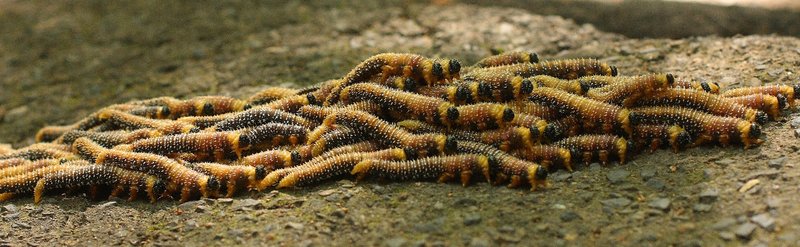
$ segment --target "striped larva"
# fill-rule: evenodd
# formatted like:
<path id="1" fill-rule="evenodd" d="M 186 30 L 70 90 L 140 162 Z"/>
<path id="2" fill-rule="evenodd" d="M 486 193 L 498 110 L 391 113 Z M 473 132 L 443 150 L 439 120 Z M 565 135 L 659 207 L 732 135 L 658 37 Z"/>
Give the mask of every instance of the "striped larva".
<path id="1" fill-rule="evenodd" d="M 456 108 L 458 115 L 453 126 L 458 126 L 473 130 L 481 130 L 494 129 L 506 126 L 515 119 L 515 112 L 505 105 L 492 103 L 480 103 L 476 104 L 459 106 Z"/>
<path id="2" fill-rule="evenodd" d="M 322 159 L 342 154 L 358 152 L 367 152 L 376 151 L 382 149 L 381 145 L 376 142 L 372 141 L 365 141 L 356 143 L 334 148 L 326 151 L 321 154 L 316 156 L 312 156 L 311 151 L 313 147 L 308 145 L 302 146 L 294 150 L 293 149 L 293 154 L 298 153 L 300 162 L 293 162 L 293 166 L 300 164 L 301 162 L 305 162 L 311 160 L 312 158 L 321 160 Z"/>
<path id="3" fill-rule="evenodd" d="M 86 186 L 109 185 L 114 186 L 116 190 L 120 190 L 116 188 L 129 188 L 130 200 L 135 199 L 140 191 L 147 195 L 151 202 L 155 202 L 160 194 L 163 194 L 166 190 L 165 184 L 158 178 L 139 172 L 127 170 L 121 168 L 110 166 L 89 164 L 88 162 L 83 161 L 76 164 L 64 164 L 69 169 L 61 169 L 44 175 L 41 179 L 37 180 L 33 189 L 34 195 L 34 201 L 37 205 L 41 200 L 42 196 L 46 190 L 59 189 L 80 186 Z"/>
<path id="4" fill-rule="evenodd" d="M 149 128 L 157 130 L 161 134 L 166 135 L 184 133 L 198 132 L 201 130 L 193 125 L 171 120 L 159 120 L 147 118 L 116 110 L 102 110 L 98 117 L 103 120 L 105 120 L 113 124 L 129 130 L 144 129 Z"/>
<path id="5" fill-rule="evenodd" d="M 520 100 L 518 101 L 514 101 L 507 104 L 516 114 L 525 114 L 535 116 L 541 118 L 545 120 L 554 120 L 562 116 L 554 109 L 545 105 L 532 102 L 525 100 Z"/>
<path id="6" fill-rule="evenodd" d="M 515 51 L 507 52 L 496 55 L 491 56 L 484 58 L 475 64 L 474 67 L 479 67 L 483 68 L 488 67 L 493 67 L 507 65 L 522 63 L 538 63 L 539 59 L 538 54 L 531 52 Z"/>
<path id="7" fill-rule="evenodd" d="M 275 123 L 270 123 L 239 131 L 225 132 L 206 132 L 175 135 L 150 138 L 137 141 L 131 144 L 131 150 L 135 152 L 144 152 L 160 154 L 181 153 L 192 153 L 213 154 L 218 160 L 222 160 L 228 154 L 235 153 L 237 157 L 241 157 L 241 152 L 255 146 L 265 145 L 278 145 L 287 141 L 291 144 L 295 145 L 303 141 L 308 130 L 300 126 Z"/>
<path id="8" fill-rule="evenodd" d="M 348 128 L 338 127 L 336 129 L 326 133 L 321 136 L 321 137 L 311 144 L 312 146 L 312 155 L 317 156 L 328 150 L 338 147 L 351 144 L 357 143 L 365 140 L 367 136 L 360 134 L 353 130 Z"/>
<path id="9" fill-rule="evenodd" d="M 538 163 L 545 167 L 549 170 L 553 167 L 562 167 L 571 172 L 573 169 L 571 161 L 571 151 L 565 148 L 553 145 L 535 145 L 530 147 L 525 147 L 514 150 L 513 155 L 525 160 Z"/>
<path id="10" fill-rule="evenodd" d="M 765 94 L 754 94 L 750 95 L 740 96 L 727 98 L 736 103 L 747 107 L 767 113 L 770 119 L 777 120 L 780 116 L 781 110 L 785 108 L 787 104 L 787 99 L 784 95 L 780 94 L 776 96 L 769 95 Z"/>
<path id="11" fill-rule="evenodd" d="M 672 87 L 679 88 L 684 88 L 688 89 L 701 90 L 713 94 L 719 94 L 720 88 L 719 84 L 715 82 L 711 83 L 705 82 L 706 81 L 701 82 L 682 80 L 676 80 Z"/>
<path id="12" fill-rule="evenodd" d="M 298 94 L 299 90 L 293 88 L 279 87 L 270 87 L 256 93 L 249 97 L 246 101 L 249 106 L 261 105 L 275 101 L 286 97 L 293 96 Z"/>
<path id="13" fill-rule="evenodd" d="M 263 167 L 267 171 L 272 171 L 279 168 L 288 167 L 300 164 L 302 161 L 301 152 L 284 150 L 268 150 L 244 156 L 235 163 L 255 167 Z"/>
<path id="14" fill-rule="evenodd" d="M 341 89 L 342 85 L 344 81 L 340 79 L 333 79 L 335 80 L 330 80 L 320 83 L 318 89 L 310 92 L 306 93 L 306 97 L 309 104 L 314 105 L 323 105 L 329 97 L 333 97 L 332 93 L 335 89 L 337 93 L 336 97 L 338 100 L 338 93 Z"/>
<path id="15" fill-rule="evenodd" d="M 629 112 L 627 109 L 614 105 L 590 99 L 551 88 L 536 88 L 531 95 L 530 100 L 534 102 L 549 106 L 555 109 L 559 109 L 564 114 L 577 114 L 583 122 L 583 129 L 593 129 L 600 127 L 603 133 L 615 133 L 617 128 L 622 131 L 629 137 L 632 132 L 629 119 Z"/>
<path id="16" fill-rule="evenodd" d="M 367 113 L 359 111 L 343 110 L 327 117 L 322 123 L 328 127 L 338 124 L 346 126 L 379 142 L 390 147 L 404 147 L 415 150 L 418 150 L 421 156 L 431 155 L 445 153 L 454 149 L 455 144 L 455 140 L 444 135 L 440 134 L 428 134 L 416 135 Z"/>
<path id="17" fill-rule="evenodd" d="M 224 121 L 233 117 L 241 112 L 232 112 L 218 115 L 204 116 L 189 116 L 181 117 L 175 120 L 175 121 L 193 125 L 201 129 L 206 129 L 215 125 L 220 122 Z"/>
<path id="18" fill-rule="evenodd" d="M 661 90 L 650 96 L 630 103 L 637 106 L 681 106 L 721 116 L 740 118 L 752 122 L 763 124 L 768 121 L 768 116 L 766 113 L 743 106 L 727 98 L 697 90 L 689 89 L 668 89 L 666 90 Z"/>
<path id="19" fill-rule="evenodd" d="M 87 137 L 100 145 L 105 147 L 110 148 L 120 144 L 129 144 L 135 141 L 159 135 L 150 129 L 139 129 L 130 131 L 123 130 L 99 132 L 74 130 L 65 133 L 61 139 L 62 143 L 71 145 L 76 139 L 83 137 Z"/>
<path id="20" fill-rule="evenodd" d="M 79 138 L 73 143 L 73 147 L 79 154 L 87 159 L 92 160 L 97 164 L 109 165 L 131 170 L 147 173 L 169 181 L 168 191 L 174 191 L 180 189 L 181 201 L 184 202 L 190 199 L 195 192 L 200 192 L 203 197 L 209 197 L 211 192 L 216 191 L 219 187 L 219 182 L 213 177 L 202 174 L 188 168 L 178 162 L 163 156 L 146 153 L 138 153 L 104 148 L 93 142 L 87 138 Z"/>
<path id="21" fill-rule="evenodd" d="M 397 161 L 366 159 L 356 164 L 352 169 L 351 174 L 356 176 L 356 180 L 362 180 L 368 176 L 401 181 L 430 179 L 435 178 L 441 183 L 446 182 L 458 177 L 463 187 L 467 186 L 475 173 L 484 176 L 487 182 L 491 182 L 490 166 L 489 158 L 483 155 L 469 154 L 459 154 L 461 155 L 439 156 L 429 157 L 413 160 Z"/>
<path id="22" fill-rule="evenodd" d="M 745 87 L 733 89 L 728 90 L 721 93 L 721 96 L 726 97 L 734 97 L 750 95 L 757 94 L 765 94 L 775 96 L 782 95 L 786 97 L 788 106 L 794 106 L 794 100 L 800 96 L 800 83 L 793 85 L 772 85 L 753 87 Z"/>
<path id="23" fill-rule="evenodd" d="M 612 82 L 608 85 L 603 87 L 590 89 L 586 92 L 586 96 L 591 99 L 607 103 L 619 105 L 630 105 L 630 102 L 633 102 L 642 97 L 652 95 L 656 91 L 661 89 L 670 87 L 674 82 L 674 77 L 670 74 L 649 74 L 649 75 L 626 77 L 607 77 Z"/>
<path id="24" fill-rule="evenodd" d="M 0 169 L 4 169 L 12 167 L 20 166 L 21 165 L 28 164 L 33 161 L 23 158 L 10 158 L 6 159 L 0 159 Z M 1 178 L 4 175 L 0 175 Z"/>
<path id="25" fill-rule="evenodd" d="M 286 97 L 278 100 L 273 101 L 262 106 L 265 108 L 284 111 L 285 112 L 293 113 L 297 111 L 301 107 L 310 104 L 310 98 L 307 93 L 307 95 L 298 95 Z"/>
<path id="26" fill-rule="evenodd" d="M 582 125 L 583 125 L 577 117 L 573 116 L 568 116 L 548 123 L 543 132 L 542 138 L 544 142 L 554 142 L 567 137 L 577 136 L 583 132 Z M 587 132 L 592 132 L 591 130 L 587 130 Z"/>
<path id="27" fill-rule="evenodd" d="M 385 81 L 393 76 L 400 76 L 422 82 L 429 86 L 440 84 L 444 81 L 448 81 L 458 78 L 461 67 L 457 60 L 445 60 L 439 61 L 430 59 L 414 54 L 388 53 L 384 53 L 370 57 L 358 65 L 346 75 L 342 78 L 342 83 L 333 89 L 325 101 L 325 105 L 335 104 L 339 99 L 339 93 L 346 87 L 359 83 L 368 81 L 375 77 L 380 81 Z"/>
<path id="28" fill-rule="evenodd" d="M 209 130 L 220 131 L 228 131 L 248 128 L 271 123 L 278 123 L 295 125 L 307 128 L 313 128 L 316 124 L 309 120 L 291 113 L 280 110 L 272 109 L 264 107 L 257 107 L 246 110 L 217 123 L 213 126 L 209 128 Z"/>
<path id="29" fill-rule="evenodd" d="M 635 147 L 633 143 L 626 140 L 625 138 L 611 135 L 579 135 L 581 136 L 570 137 L 554 143 L 554 145 L 568 149 L 571 153 L 571 158 L 580 157 L 583 162 L 587 165 L 597 157 L 604 165 L 608 163 L 613 156 L 609 155 L 617 155 L 616 157 L 620 164 L 624 164 L 628 154 L 632 152 Z"/>
<path id="30" fill-rule="evenodd" d="M 691 109 L 679 107 L 644 107 L 633 109 L 631 115 L 631 121 L 634 125 L 643 124 L 655 124 L 678 125 L 682 127 L 692 135 L 695 146 L 710 141 L 718 141 L 722 146 L 726 146 L 733 141 L 741 142 L 746 148 L 760 143 L 761 128 L 759 124 L 737 118 L 717 116 Z"/>
<path id="31" fill-rule="evenodd" d="M 12 162 L 6 162 L 8 167 L 4 167 L 0 168 L 0 179 L 12 177 L 24 174 L 45 167 L 54 165 L 58 165 L 66 161 L 61 159 L 44 159 L 32 161 L 24 159 L 8 159 Z"/>
<path id="32" fill-rule="evenodd" d="M 532 138 L 536 140 L 535 142 L 541 142 L 543 137 L 542 133 L 544 133 L 548 124 L 545 120 L 537 116 L 522 113 L 516 114 L 510 124 L 512 126 L 523 127 L 529 129 Z"/>
<path id="33" fill-rule="evenodd" d="M 546 75 L 538 75 L 526 79 L 528 79 L 534 85 L 538 86 L 554 88 L 562 90 L 573 94 L 582 95 L 586 93 L 589 88 L 583 85 L 580 81 L 580 79 L 569 80 L 561 79 L 554 77 Z"/>
<path id="34" fill-rule="evenodd" d="M 400 127 L 416 134 L 433 133 L 445 133 L 450 137 L 460 141 L 469 141 L 485 143 L 496 147 L 504 151 L 508 151 L 516 147 L 529 147 L 539 142 L 539 130 L 534 130 L 524 127 L 509 126 L 497 129 L 478 132 L 467 130 L 449 130 L 436 126 L 431 125 L 414 120 L 406 120 L 398 123 Z"/>
<path id="35" fill-rule="evenodd" d="M 219 190 L 225 191 L 224 197 L 231 197 L 235 195 L 235 193 L 243 190 L 252 188 L 266 176 L 266 169 L 262 166 L 227 165 L 215 163 L 194 163 L 188 166 L 195 170 L 218 179 L 220 186 Z"/>
<path id="36" fill-rule="evenodd" d="M 363 101 L 370 101 L 381 105 L 388 110 L 390 110 L 422 120 L 429 123 L 441 124 L 453 121 L 459 117 L 459 112 L 453 104 L 442 99 L 429 97 L 372 84 L 363 83 L 346 87 L 341 94 L 341 101 L 346 104 Z"/>
<path id="37" fill-rule="evenodd" d="M 491 172 L 495 174 L 495 178 L 492 180 L 494 184 L 500 184 L 510 179 L 508 187 L 512 188 L 520 186 L 527 182 L 531 187 L 531 191 L 535 190 L 540 186 L 547 186 L 546 180 L 548 173 L 546 168 L 530 161 L 522 160 L 510 155 L 491 146 L 481 143 L 465 141 L 458 141 L 457 146 L 457 151 L 461 153 L 481 154 L 489 157 Z"/>
<path id="38" fill-rule="evenodd" d="M 70 160 L 79 158 L 75 154 L 71 153 L 68 145 L 45 143 L 37 143 L 32 145 L 12 151 L 6 154 L 0 155 L 0 160 L 19 158 L 30 160 L 51 159 L 66 159 Z"/>
<path id="39" fill-rule="evenodd" d="M 633 129 L 633 141 L 640 151 L 645 146 L 649 144 L 650 152 L 653 152 L 662 146 L 669 146 L 675 153 L 692 143 L 691 135 L 681 127 L 677 125 L 654 125 L 645 124 L 641 125 L 635 125 Z"/>
<path id="40" fill-rule="evenodd" d="M 169 107 L 163 106 L 142 106 L 135 108 L 128 111 L 127 112 L 134 115 L 141 116 L 148 118 L 159 119 L 167 119 L 171 117 L 171 113 Z"/>
<path id="41" fill-rule="evenodd" d="M 501 66 L 477 69 L 471 71 L 464 76 L 464 80 L 483 81 L 510 81 L 513 77 L 518 76 L 525 78 L 540 75 L 546 75 L 562 79 L 574 79 L 586 76 L 597 75 L 617 76 L 617 68 L 594 59 L 566 59 L 564 60 L 558 60 L 542 61 L 538 63 L 523 63 Z"/>
<path id="42" fill-rule="evenodd" d="M 309 105 L 301 107 L 296 114 L 307 119 L 320 122 L 326 117 L 338 111 L 343 110 L 354 110 L 363 111 L 371 114 L 380 116 L 384 110 L 382 106 L 371 101 L 360 101 L 348 105 L 342 106 L 326 106 L 326 107 L 314 105 Z"/>
<path id="43" fill-rule="evenodd" d="M 366 159 L 395 160 L 404 160 L 407 158 L 406 151 L 400 148 L 394 148 L 371 152 L 346 153 L 327 157 L 319 159 L 314 159 L 298 166 L 280 169 L 269 173 L 265 179 L 261 181 L 259 188 L 264 188 L 277 184 L 275 188 L 281 188 L 292 187 L 298 185 L 303 185 L 322 180 L 346 174 L 359 162 Z"/>

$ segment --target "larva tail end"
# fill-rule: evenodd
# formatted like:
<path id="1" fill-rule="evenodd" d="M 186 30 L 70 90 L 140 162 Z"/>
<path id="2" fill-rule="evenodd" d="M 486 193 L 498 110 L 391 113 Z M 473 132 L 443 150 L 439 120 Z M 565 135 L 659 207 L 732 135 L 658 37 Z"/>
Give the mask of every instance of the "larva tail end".
<path id="1" fill-rule="evenodd" d="M 670 85 L 674 85 L 675 81 L 675 79 L 673 75 L 671 74 L 666 74 L 667 84 Z"/>
<path id="2" fill-rule="evenodd" d="M 701 82 L 700 84 L 702 89 L 705 91 L 710 93 L 712 90 L 710 86 L 707 82 Z"/>
<path id="3" fill-rule="evenodd" d="M 365 160 L 356 164 L 352 170 L 351 171 L 351 175 L 355 176 L 356 181 L 361 181 L 365 178 L 369 171 L 372 165 L 372 160 Z"/>
<path id="4" fill-rule="evenodd" d="M 458 146 L 458 142 L 456 138 L 451 136 L 448 136 L 445 141 L 444 150 L 445 153 L 452 153 L 456 151 Z"/>
<path id="5" fill-rule="evenodd" d="M 780 94 L 779 93 L 776 97 L 778 101 L 779 110 L 780 109 L 785 109 L 787 106 L 787 99 L 784 95 Z"/>
<path id="6" fill-rule="evenodd" d="M 530 63 L 538 63 L 539 61 L 539 57 L 537 53 L 533 53 L 533 52 L 528 54 L 528 59 Z"/>
<path id="7" fill-rule="evenodd" d="M 755 118 L 756 123 L 761 124 L 765 124 L 767 123 L 769 119 L 768 114 L 762 111 L 756 111 Z"/>
<path id="8" fill-rule="evenodd" d="M 276 187 L 278 189 L 293 187 L 297 184 L 299 177 L 296 173 L 291 173 L 280 180 L 280 181 Z"/>
<path id="9" fill-rule="evenodd" d="M 761 136 L 762 133 L 760 125 L 756 123 L 752 123 L 750 126 L 750 129 L 748 135 L 749 138 L 756 139 Z"/>
<path id="10" fill-rule="evenodd" d="M 798 83 L 793 86 L 793 98 L 796 99 L 800 98 L 800 83 Z"/>
<path id="11" fill-rule="evenodd" d="M 267 171 L 267 170 L 264 166 L 260 165 L 259 165 L 254 168 L 254 174 L 255 180 L 262 180 L 266 177 Z"/>
<path id="12" fill-rule="evenodd" d="M 34 188 L 34 203 L 37 205 L 41 202 L 42 198 L 45 188 L 46 180 L 43 178 L 38 180 Z"/>
<path id="13" fill-rule="evenodd" d="M 611 76 L 615 76 L 619 75 L 618 70 L 616 66 L 611 66 Z"/>

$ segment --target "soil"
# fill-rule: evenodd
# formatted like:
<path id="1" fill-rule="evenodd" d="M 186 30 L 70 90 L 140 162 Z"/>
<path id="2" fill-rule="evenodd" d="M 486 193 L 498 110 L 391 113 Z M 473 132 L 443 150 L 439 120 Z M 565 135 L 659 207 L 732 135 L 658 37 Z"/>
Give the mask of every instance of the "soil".
<path id="1" fill-rule="evenodd" d="M 700 37 L 681 39 L 631 39 L 556 16 L 539 16 L 520 9 L 488 7 L 433 1 L 438 4 L 358 1 L 333 3 L 214 1 L 182 4 L 159 1 L 114 2 L 98 1 L 1 1 L 0 12 L 0 142 L 19 147 L 32 143 L 35 131 L 45 125 L 70 123 L 108 104 L 166 95 L 180 97 L 211 94 L 244 97 L 263 88 L 279 85 L 301 87 L 340 76 L 369 55 L 385 51 L 412 52 L 432 57 L 454 57 L 469 65 L 494 50 L 532 50 L 544 58 L 595 57 L 618 66 L 623 75 L 670 71 L 680 78 L 718 82 L 725 88 L 778 83 L 797 83 L 800 64 L 800 39 L 773 35 L 764 36 Z M 699 147 L 676 154 L 665 150 L 636 155 L 629 164 L 581 165 L 572 173 L 561 171 L 551 175 L 552 187 L 537 192 L 478 184 L 463 188 L 457 184 L 353 182 L 346 177 L 313 186 L 287 190 L 245 193 L 232 199 L 207 199 L 178 204 L 174 199 L 151 203 L 118 199 L 94 201 L 78 192 L 49 196 L 38 206 L 27 196 L 0 203 L 0 245 L 258 245 L 325 246 L 329 245 L 410 246 L 474 246 L 519 245 L 526 246 L 657 245 L 694 246 L 753 245 L 784 246 L 800 244 L 800 144 L 793 128 L 800 128 L 800 113 L 786 112 L 782 120 L 764 125 L 763 145 L 743 151 L 740 147 Z"/>

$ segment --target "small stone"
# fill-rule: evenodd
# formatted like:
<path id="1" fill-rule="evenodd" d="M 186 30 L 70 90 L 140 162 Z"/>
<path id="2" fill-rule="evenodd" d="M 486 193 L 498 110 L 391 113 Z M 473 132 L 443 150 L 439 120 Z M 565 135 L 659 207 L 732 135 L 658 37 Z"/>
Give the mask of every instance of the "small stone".
<path id="1" fill-rule="evenodd" d="M 738 190 L 740 193 L 744 193 L 748 191 L 761 182 L 757 179 L 752 179 L 748 181 Z"/>
<path id="2" fill-rule="evenodd" d="M 598 171 L 603 168 L 602 167 L 600 163 L 598 163 L 594 162 L 596 163 L 591 163 L 589 166 L 589 170 L 592 171 Z"/>
<path id="3" fill-rule="evenodd" d="M 191 201 L 185 202 L 177 206 L 177 207 L 183 211 L 190 212 L 196 210 L 197 207 L 201 205 L 205 205 L 205 201 L 201 200 L 194 200 L 196 201 Z"/>
<path id="4" fill-rule="evenodd" d="M 790 122 L 790 126 L 793 128 L 800 128 L 800 117 L 797 117 L 793 118 Z"/>
<path id="5" fill-rule="evenodd" d="M 753 232 L 757 227 L 755 224 L 749 223 L 744 223 L 735 229 L 735 235 L 740 238 L 745 239 L 750 239 L 751 236 Z"/>
<path id="6" fill-rule="evenodd" d="M 243 236 L 244 235 L 244 231 L 240 229 L 232 229 L 227 232 L 227 233 L 229 237 L 234 238 L 238 238 Z"/>
<path id="7" fill-rule="evenodd" d="M 712 229 L 715 230 L 722 230 L 727 228 L 737 223 L 737 220 L 729 217 L 730 218 L 724 218 L 718 221 L 711 226 Z"/>
<path id="8" fill-rule="evenodd" d="M 699 196 L 699 202 L 705 204 L 709 204 L 714 202 L 718 199 L 719 195 L 719 193 L 716 189 L 710 188 L 708 188 L 700 193 Z"/>
<path id="9" fill-rule="evenodd" d="M 327 189 L 329 190 L 324 190 L 319 192 L 318 194 L 323 197 L 326 197 L 336 192 L 336 190 L 334 189 Z"/>
<path id="10" fill-rule="evenodd" d="M 215 200 L 217 201 L 215 202 L 224 203 L 231 203 L 235 200 L 231 198 L 220 198 Z"/>
<path id="11" fill-rule="evenodd" d="M 237 200 L 234 201 L 231 206 L 231 209 L 235 211 L 242 210 L 248 210 L 256 208 L 261 206 L 262 202 L 259 200 L 248 198 L 247 199 Z"/>
<path id="12" fill-rule="evenodd" d="M 558 182 L 565 181 L 573 176 L 572 175 L 571 173 L 564 172 L 560 172 L 556 174 L 554 174 L 553 179 L 554 181 Z"/>
<path id="13" fill-rule="evenodd" d="M 780 168 L 783 166 L 787 159 L 787 157 L 781 157 L 779 158 L 773 159 L 768 162 L 768 166 L 771 168 Z"/>
<path id="14" fill-rule="evenodd" d="M 727 167 L 727 166 L 732 164 L 736 162 L 735 160 L 728 158 L 724 158 L 726 159 L 717 160 L 715 163 L 722 166 Z"/>
<path id="15" fill-rule="evenodd" d="M 190 231 L 196 229 L 199 225 L 194 219 L 190 219 L 186 221 L 185 224 L 184 230 L 186 231 Z"/>
<path id="16" fill-rule="evenodd" d="M 655 199 L 650 201 L 648 204 L 649 207 L 666 211 L 669 210 L 671 204 L 671 200 L 667 198 L 657 198 Z"/>
<path id="17" fill-rule="evenodd" d="M 751 217 L 751 220 L 755 223 L 759 225 L 763 228 L 769 231 L 773 231 L 775 228 L 775 220 L 767 213 L 762 213 Z"/>
<path id="18" fill-rule="evenodd" d="M 728 231 L 724 231 L 719 233 L 720 238 L 727 241 L 733 240 L 735 237 L 734 233 Z"/>
<path id="19" fill-rule="evenodd" d="M 655 168 L 651 167 L 644 167 L 640 172 L 640 176 L 641 176 L 643 181 L 646 181 L 653 177 L 657 174 L 657 170 Z"/>
<path id="20" fill-rule="evenodd" d="M 712 169 L 706 168 L 707 169 L 703 169 L 703 175 L 705 179 L 710 179 L 714 177 L 715 173 Z"/>
<path id="21" fill-rule="evenodd" d="M 711 210 L 712 206 L 708 204 L 706 204 L 698 203 L 693 206 L 693 211 L 696 212 L 708 212 Z"/>
<path id="22" fill-rule="evenodd" d="M 594 192 L 582 192 L 578 194 L 578 198 L 583 201 L 585 202 L 589 202 L 590 201 L 594 198 Z"/>
<path id="23" fill-rule="evenodd" d="M 391 238 L 385 241 L 385 245 L 389 247 L 399 247 L 404 246 L 407 242 L 407 240 L 401 237 L 394 237 L 396 238 Z"/>
<path id="24" fill-rule="evenodd" d="M 554 204 L 553 204 L 552 208 L 555 209 L 563 210 L 566 209 L 566 205 L 558 203 Z"/>
<path id="25" fill-rule="evenodd" d="M 795 129 L 794 131 L 794 135 L 796 138 L 800 138 L 800 129 Z"/>
<path id="26" fill-rule="evenodd" d="M 443 210 L 445 208 L 444 203 L 436 201 L 438 202 L 434 203 L 433 208 L 437 210 Z"/>
<path id="27" fill-rule="evenodd" d="M 303 230 L 304 228 L 304 224 L 295 222 L 288 222 L 286 225 L 287 229 L 288 228 L 299 230 Z"/>
<path id="28" fill-rule="evenodd" d="M 488 239 L 477 237 L 470 239 L 469 247 L 487 247 L 492 246 L 492 245 Z"/>
<path id="29" fill-rule="evenodd" d="M 335 202 L 340 201 L 342 200 L 342 196 L 339 194 L 331 194 L 327 196 L 325 196 L 325 200 L 329 202 Z"/>
<path id="30" fill-rule="evenodd" d="M 565 212 L 560 215 L 560 219 L 564 222 L 568 222 L 581 218 L 580 215 L 575 212 L 571 211 L 566 211 L 568 212 Z"/>
<path id="31" fill-rule="evenodd" d="M 769 209 L 776 209 L 781 206 L 780 205 L 781 203 L 779 199 L 775 198 L 769 198 L 767 199 L 766 200 L 766 204 Z"/>
<path id="32" fill-rule="evenodd" d="M 98 209 L 103 209 L 107 207 L 115 205 L 118 202 L 114 201 L 110 201 L 108 202 L 107 202 L 97 206 Z"/>
<path id="33" fill-rule="evenodd" d="M 477 214 L 469 214 L 465 216 L 463 222 L 465 226 L 469 226 L 477 224 L 481 222 L 482 220 L 482 219 L 481 215 Z"/>
<path id="34" fill-rule="evenodd" d="M 8 204 L 4 206 L 3 207 L 4 210 L 11 214 L 16 213 L 18 212 L 18 208 L 13 204 Z"/>
<path id="35" fill-rule="evenodd" d="M 626 170 L 622 169 L 617 169 L 610 171 L 607 175 L 607 179 L 613 184 L 618 184 L 624 182 L 626 178 L 630 175 L 630 172 Z"/>
<path id="36" fill-rule="evenodd" d="M 632 201 L 626 198 L 622 197 L 618 198 L 609 199 L 601 201 L 601 205 L 602 204 L 608 207 L 615 208 L 622 208 L 627 206 L 631 204 Z"/>
<path id="37" fill-rule="evenodd" d="M 646 184 L 647 186 L 656 190 L 662 191 L 666 186 L 666 184 L 662 179 L 658 178 L 652 178 L 648 180 L 647 179 Z"/>

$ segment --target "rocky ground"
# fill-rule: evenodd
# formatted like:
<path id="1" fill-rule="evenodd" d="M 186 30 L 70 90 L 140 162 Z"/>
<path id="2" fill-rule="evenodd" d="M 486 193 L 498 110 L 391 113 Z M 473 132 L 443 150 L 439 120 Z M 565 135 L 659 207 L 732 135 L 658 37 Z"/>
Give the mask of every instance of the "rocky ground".
<path id="1" fill-rule="evenodd" d="M 341 76 L 362 59 L 382 51 L 413 52 L 431 56 L 454 57 L 469 65 L 493 49 L 537 51 L 544 58 L 595 57 L 618 66 L 622 73 L 671 72 L 682 78 L 719 82 L 724 88 L 775 83 L 797 83 L 800 64 L 800 38 L 773 36 L 704 37 L 681 39 L 630 39 L 554 16 L 539 16 L 519 9 L 481 7 L 461 4 L 400 6 L 405 2 L 286 3 L 216 2 L 182 5 L 157 1 L 124 2 L 82 1 L 53 3 L 2 1 L 0 7 L 0 141 L 19 147 L 31 143 L 34 132 L 45 124 L 68 124 L 108 104 L 165 95 L 180 97 L 209 94 L 243 97 L 274 84 L 302 86 Z M 765 125 L 764 144 L 754 149 L 702 147 L 675 154 L 665 151 L 639 155 L 627 164 L 580 166 L 575 173 L 559 172 L 551 175 L 552 188 L 535 192 L 479 184 L 464 188 L 455 184 L 365 182 L 356 184 L 346 178 L 306 188 L 239 195 L 233 199 L 206 199 L 180 204 L 168 199 L 154 204 L 116 200 L 92 201 L 79 194 L 51 195 L 37 206 L 27 197 L 0 203 L 0 245 L 83 245 L 106 244 L 141 245 L 316 245 L 455 246 L 534 245 L 547 246 L 578 245 L 775 246 L 800 244 L 800 147 L 795 128 L 800 128 L 800 114 L 787 112 L 783 120 Z"/>

